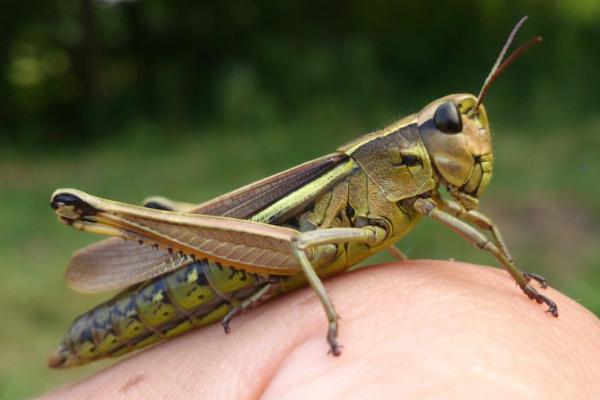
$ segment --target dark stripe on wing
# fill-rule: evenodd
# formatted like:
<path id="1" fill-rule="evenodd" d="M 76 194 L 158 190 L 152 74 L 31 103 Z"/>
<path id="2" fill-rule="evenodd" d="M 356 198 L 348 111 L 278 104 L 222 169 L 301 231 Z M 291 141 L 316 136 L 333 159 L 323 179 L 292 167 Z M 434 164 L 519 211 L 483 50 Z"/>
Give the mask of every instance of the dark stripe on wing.
<path id="1" fill-rule="evenodd" d="M 67 284 L 76 291 L 85 292 L 100 292 L 129 286 L 175 270 L 189 263 L 188 257 L 182 257 L 164 250 L 116 238 L 109 238 L 77 251 L 71 260 L 66 272 Z M 242 219 L 248 219 L 267 207 L 348 160 L 348 156 L 342 153 L 334 153 L 311 161 L 246 186 L 195 207 L 191 212 L 206 215 L 216 215 Z"/>
<path id="2" fill-rule="evenodd" d="M 277 201 L 337 166 L 346 161 L 349 157 L 342 153 L 334 153 L 311 161 L 248 185 L 204 203 L 193 209 L 192 212 L 201 214 L 222 216 L 241 219 L 247 219 Z"/>

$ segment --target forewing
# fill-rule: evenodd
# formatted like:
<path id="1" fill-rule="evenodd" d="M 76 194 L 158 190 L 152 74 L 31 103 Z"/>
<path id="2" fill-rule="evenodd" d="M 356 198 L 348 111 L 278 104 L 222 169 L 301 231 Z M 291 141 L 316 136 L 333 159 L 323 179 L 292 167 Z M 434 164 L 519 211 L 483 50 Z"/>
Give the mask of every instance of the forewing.
<path id="1" fill-rule="evenodd" d="M 142 246 L 138 242 L 128 241 L 118 238 L 109 238 L 84 248 L 75 253 L 67 267 L 65 277 L 70 287 L 80 292 L 91 293 L 117 289 L 132 285 L 141 281 L 147 280 L 182 266 L 189 263 L 189 258 L 171 254 L 161 249 L 155 249 L 149 246 Z"/>
<path id="2" fill-rule="evenodd" d="M 290 169 L 263 179 L 199 205 L 199 206 L 191 212 L 208 215 L 216 215 L 242 219 L 247 219 L 263 209 L 336 167 L 346 161 L 349 157 L 342 153 L 333 153 L 328 155 L 305 163 Z"/>
<path id="3" fill-rule="evenodd" d="M 99 292 L 122 288 L 147 280 L 171 271 L 189 263 L 190 259 L 160 248 L 156 249 L 150 246 L 141 245 L 136 241 L 125 241 L 115 238 L 110 238 L 85 248 L 75 253 L 67 267 L 66 276 L 67 283 L 73 290 L 86 293 Z M 247 219 L 315 179 L 325 174 L 349 159 L 343 153 L 334 153 L 327 156 L 314 160 L 246 186 L 195 207 L 190 212 L 208 215 L 220 215 L 242 219 Z"/>

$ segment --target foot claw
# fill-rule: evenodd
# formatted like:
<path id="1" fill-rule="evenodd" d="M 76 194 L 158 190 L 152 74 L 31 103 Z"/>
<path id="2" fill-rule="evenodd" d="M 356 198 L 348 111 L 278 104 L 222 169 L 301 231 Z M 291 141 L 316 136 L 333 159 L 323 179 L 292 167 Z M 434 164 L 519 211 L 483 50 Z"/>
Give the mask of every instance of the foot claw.
<path id="1" fill-rule="evenodd" d="M 336 344 L 334 345 L 329 345 L 331 346 L 329 352 L 328 350 L 328 354 L 331 354 L 335 356 L 340 356 L 341 354 L 341 349 L 344 346 Z"/>
<path id="2" fill-rule="evenodd" d="M 545 278 L 539 275 L 534 273 L 524 272 L 523 275 L 530 280 L 533 280 L 539 283 L 540 287 L 544 289 L 548 288 L 548 286 L 547 282 Z"/>
<path id="3" fill-rule="evenodd" d="M 341 355 L 341 350 L 342 346 L 338 344 L 337 339 L 337 318 L 335 322 L 330 322 L 327 336 L 327 340 L 330 346 L 330 351 L 329 349 L 328 354 L 332 354 L 335 356 Z"/>
<path id="4" fill-rule="evenodd" d="M 229 325 L 229 321 L 223 321 L 222 324 L 225 334 L 229 334 L 231 330 L 230 326 Z"/>
<path id="5" fill-rule="evenodd" d="M 546 312 L 551 313 L 553 317 L 559 317 L 557 305 L 551 300 L 549 299 L 547 299 L 548 308 L 546 311 Z"/>
<path id="6" fill-rule="evenodd" d="M 535 301 L 540 304 L 546 304 L 548 307 L 547 312 L 551 313 L 553 317 L 558 317 L 558 308 L 555 302 L 545 296 L 538 293 L 534 288 L 529 285 L 527 285 L 521 288 L 527 296 L 531 299 Z M 531 279 L 538 280 L 533 278 Z"/>

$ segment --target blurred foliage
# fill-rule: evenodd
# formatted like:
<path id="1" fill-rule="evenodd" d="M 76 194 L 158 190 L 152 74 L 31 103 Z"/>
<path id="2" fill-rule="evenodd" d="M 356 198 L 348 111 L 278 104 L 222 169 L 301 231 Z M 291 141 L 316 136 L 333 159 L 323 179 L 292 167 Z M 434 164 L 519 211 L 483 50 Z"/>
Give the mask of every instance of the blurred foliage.
<path id="1" fill-rule="evenodd" d="M 519 2 L 450 0 L 435 2 L 410 1 L 288 2 L 235 0 L 227 2 L 121 1 L 66 0 L 53 2 L 8 0 L 0 5 L 0 254 L 2 322 L 6 326 L 0 333 L 0 398 L 26 397 L 87 374 L 107 363 L 68 371 L 51 371 L 45 368 L 45 357 L 58 342 L 73 318 L 107 296 L 80 296 L 66 289 L 61 272 L 73 250 L 99 239 L 95 236 L 80 234 L 59 225 L 48 207 L 49 196 L 56 187 L 77 187 L 97 195 L 135 203 L 154 193 L 196 203 L 328 152 L 365 131 L 376 129 L 410 112 L 416 112 L 428 102 L 451 92 L 477 92 L 512 26 L 524 14 L 531 16 L 515 42 L 540 34 L 546 41 L 513 65 L 493 86 L 486 102 L 495 134 L 495 167 L 493 183 L 482 201 L 482 208 L 498 222 L 520 266 L 546 275 L 552 284 L 600 315 L 600 255 L 597 249 L 600 221 L 600 160 L 600 78 L 600 2 L 593 0 L 524 0 Z M 399 245 L 412 258 L 452 258 L 493 265 L 492 259 L 432 222 L 425 221 Z"/>
<path id="2" fill-rule="evenodd" d="M 58 2 L 4 2 L 0 23 L 0 129 L 9 143 L 63 145 L 92 142 L 96 137 L 119 136 L 140 119 L 150 118 L 163 124 L 165 136 L 184 127 L 226 122 L 243 124 L 269 122 L 275 117 L 285 119 L 327 106 L 376 114 L 382 109 L 403 111 L 449 91 L 476 91 L 506 35 L 518 17 L 526 13 L 533 16 L 521 36 L 541 34 L 547 39 L 545 44 L 513 68 L 528 74 L 510 73 L 494 91 L 498 98 L 516 99 L 513 88 L 519 88 L 518 104 L 505 103 L 504 113 L 549 124 L 577 119 L 600 106 L 600 81 L 593 78 L 600 64 L 598 20 L 600 16 L 600 3 L 594 0 L 523 0 L 508 8 L 502 0 L 479 1 L 449 0 L 433 7 L 420 1 L 326 2 L 309 1 L 295 4 L 267 1 L 192 2 L 67 0 Z"/>

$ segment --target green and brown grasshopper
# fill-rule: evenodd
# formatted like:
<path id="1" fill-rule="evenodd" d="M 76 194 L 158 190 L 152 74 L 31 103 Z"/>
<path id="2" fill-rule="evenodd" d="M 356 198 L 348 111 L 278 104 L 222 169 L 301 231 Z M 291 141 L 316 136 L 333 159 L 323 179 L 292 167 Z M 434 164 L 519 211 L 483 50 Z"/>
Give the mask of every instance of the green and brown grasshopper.
<path id="1" fill-rule="evenodd" d="M 77 291 L 94 292 L 124 288 L 117 296 L 76 319 L 59 348 L 50 358 L 50 367 L 66 367 L 78 365 L 109 356 L 117 356 L 220 320 L 228 333 L 231 318 L 250 306 L 307 283 L 314 289 L 324 307 L 328 322 L 327 340 L 334 355 L 341 354 L 337 339 L 338 317 L 321 279 L 341 272 L 382 250 L 388 249 L 399 259 L 403 255 L 393 246 L 416 225 L 423 216 L 432 218 L 453 230 L 477 247 L 492 254 L 509 273 L 528 297 L 547 306 L 551 315 L 558 316 L 556 303 L 539 293 L 530 283 L 533 279 L 546 288 L 545 280 L 537 275 L 522 272 L 515 265 L 497 227 L 489 218 L 475 210 L 492 176 L 491 134 L 483 101 L 491 83 L 515 59 L 542 38 L 535 38 L 521 46 L 502 63 L 505 54 L 525 17 L 514 28 L 478 95 L 452 94 L 430 103 L 420 112 L 346 144 L 333 153 L 256 182 L 197 206 L 153 197 L 141 207 L 101 199 L 73 189 L 59 189 L 52 195 L 51 204 L 62 222 L 80 230 L 121 237 L 108 239 L 77 252 L 67 268 L 67 282 Z M 444 199 L 439 192 L 446 188 L 452 200 Z"/>

